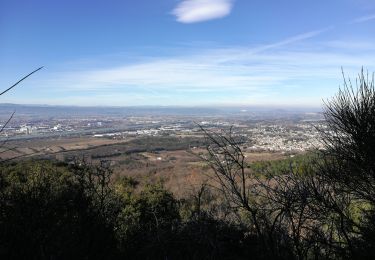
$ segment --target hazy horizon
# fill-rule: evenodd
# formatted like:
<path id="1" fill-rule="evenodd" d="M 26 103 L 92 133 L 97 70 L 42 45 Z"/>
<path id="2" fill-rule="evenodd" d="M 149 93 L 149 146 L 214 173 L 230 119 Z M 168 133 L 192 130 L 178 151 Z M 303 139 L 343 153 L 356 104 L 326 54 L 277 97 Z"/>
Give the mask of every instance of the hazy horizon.
<path id="1" fill-rule="evenodd" d="M 321 106 L 297 105 L 263 105 L 262 104 L 256 105 L 240 105 L 242 104 L 236 105 L 237 104 L 229 105 L 222 105 L 218 104 L 208 105 L 78 105 L 80 104 L 74 105 L 66 104 L 66 105 L 35 103 L 6 103 L 0 102 L 0 106 L 22 106 L 29 107 L 27 106 L 34 107 L 66 107 L 89 108 L 101 108 L 99 107 L 108 108 L 165 108 L 169 109 L 176 108 L 187 108 L 185 109 L 193 108 L 191 109 L 200 108 L 207 108 L 207 109 L 211 108 L 226 109 L 226 108 L 231 109 L 286 109 L 291 110 L 295 109 L 300 110 L 298 109 L 313 110 L 323 110 L 323 102 Z"/>

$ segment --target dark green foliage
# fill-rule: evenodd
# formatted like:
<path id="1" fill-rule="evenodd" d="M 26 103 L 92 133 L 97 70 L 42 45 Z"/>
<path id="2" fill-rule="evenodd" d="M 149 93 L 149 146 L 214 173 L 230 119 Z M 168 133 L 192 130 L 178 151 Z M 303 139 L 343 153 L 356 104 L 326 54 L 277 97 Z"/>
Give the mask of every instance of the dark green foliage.
<path id="1" fill-rule="evenodd" d="M 311 162 L 319 159 L 319 153 L 315 152 L 310 153 L 301 155 L 297 155 L 288 159 L 277 160 L 273 161 L 259 161 L 251 163 L 248 167 L 256 174 L 263 176 L 269 176 L 269 177 L 288 173 L 292 171 L 302 175 L 311 173 Z"/>
<path id="2" fill-rule="evenodd" d="M 1 185 L 0 250 L 1 259 L 59 259 L 93 257 L 103 257 L 110 252 L 114 252 L 114 241 L 110 228 L 102 217 L 96 213 L 93 204 L 93 199 L 88 196 L 73 174 L 69 172 L 63 167 L 59 167 L 47 162 L 25 162 L 2 167 L 1 172 Z"/>
<path id="3" fill-rule="evenodd" d="M 6 259 L 167 259 L 243 259 L 257 251 L 261 251 L 259 242 L 255 236 L 246 235 L 247 229 L 235 223 L 230 223 L 214 216 L 213 212 L 202 207 L 198 212 L 196 207 L 191 208 L 192 212 L 183 220 L 181 216 L 181 208 L 188 210 L 191 205 L 177 199 L 160 185 L 148 185 L 138 192 L 138 182 L 131 178 L 121 177 L 114 181 L 111 177 L 112 173 L 107 161 L 96 165 L 90 165 L 82 161 L 69 165 L 44 161 L 26 161 L 1 166 L 0 186 L 0 258 Z"/>
<path id="4" fill-rule="evenodd" d="M 246 236 L 246 229 L 237 225 L 233 225 L 224 221 L 212 218 L 213 217 L 205 217 L 198 219 L 193 219 L 185 223 L 180 228 L 176 242 L 175 247 L 180 249 L 175 258 L 178 259 L 248 259 L 248 257 L 252 255 L 253 259 L 257 259 L 261 250 L 259 241 L 256 237 Z"/>
<path id="5" fill-rule="evenodd" d="M 138 195 L 132 194 L 127 186 L 122 188 L 125 205 L 118 216 L 116 228 L 118 238 L 121 244 L 121 249 L 129 255 L 135 258 L 144 259 L 151 257 L 163 259 L 163 256 L 168 255 L 168 251 L 173 240 L 173 233 L 177 230 L 180 218 L 179 219 L 178 203 L 171 193 L 168 192 L 159 185 L 149 185 Z M 123 179 L 121 185 L 127 185 L 134 186 L 134 182 Z"/>
<path id="6" fill-rule="evenodd" d="M 330 163 L 331 167 L 326 167 L 324 174 L 327 178 L 340 185 L 343 190 L 350 193 L 357 198 L 365 200 L 375 204 L 375 148 L 375 86 L 374 78 L 370 79 L 362 70 L 356 82 L 358 86 L 352 86 L 351 80 L 345 80 L 343 87 L 333 99 L 327 102 L 324 115 L 328 124 L 328 131 L 322 131 L 323 135 L 323 139 L 326 145 L 325 155 L 331 159 Z"/>
<path id="7" fill-rule="evenodd" d="M 328 131 L 322 131 L 323 137 L 326 147 L 322 157 L 322 162 L 318 164 L 317 178 L 328 185 L 332 193 L 335 193 L 335 199 L 328 199 L 326 195 L 321 202 L 327 205 L 330 213 L 337 215 L 339 220 L 337 224 L 338 233 L 344 240 L 344 256 L 354 258 L 375 258 L 375 238 L 374 219 L 375 197 L 375 92 L 374 77 L 370 78 L 362 69 L 354 87 L 350 80 L 344 80 L 344 85 L 335 97 L 326 103 L 324 114 L 328 125 Z"/>

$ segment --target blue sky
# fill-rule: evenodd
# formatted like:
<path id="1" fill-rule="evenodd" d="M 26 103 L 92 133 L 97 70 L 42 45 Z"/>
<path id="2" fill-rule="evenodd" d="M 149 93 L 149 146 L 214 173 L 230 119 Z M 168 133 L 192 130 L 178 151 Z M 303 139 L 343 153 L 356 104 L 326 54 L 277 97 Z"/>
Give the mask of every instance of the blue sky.
<path id="1" fill-rule="evenodd" d="M 363 65 L 370 73 L 375 71 L 375 0 L 316 0 L 312 1 L 290 0 L 120 0 L 32 0 L 0 0 L 0 87 L 5 89 L 27 73 L 40 66 L 45 68 L 2 97 L 0 102 L 22 103 L 28 104 L 124 106 L 145 105 L 209 106 L 214 105 L 320 106 L 323 99 L 332 96 L 342 82 L 341 66 L 349 77 L 354 78 Z"/>

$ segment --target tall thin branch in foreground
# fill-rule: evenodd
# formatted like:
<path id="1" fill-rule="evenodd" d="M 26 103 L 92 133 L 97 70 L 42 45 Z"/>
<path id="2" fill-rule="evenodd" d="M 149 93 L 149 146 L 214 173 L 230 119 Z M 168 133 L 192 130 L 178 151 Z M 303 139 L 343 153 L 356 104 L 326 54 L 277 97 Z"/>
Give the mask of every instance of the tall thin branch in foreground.
<path id="1" fill-rule="evenodd" d="M 24 80 L 43 68 L 43 66 L 42 66 L 33 71 L 19 80 L 10 87 L 6 89 L 0 93 L 0 96 L 6 93 L 15 87 Z M 16 111 L 13 111 L 13 112 L 4 125 L 2 125 L 0 129 L 0 133 L 2 133 L 6 127 L 10 122 L 14 116 L 14 115 Z M 5 139 L 5 140 L 1 142 L 0 147 L 3 147 L 6 143 L 8 140 L 9 139 Z M 15 148 L 10 148 L 13 149 Z"/>
<path id="2" fill-rule="evenodd" d="M 10 87 L 0 93 L 0 96 L 4 94 L 15 87 L 16 86 L 24 80 L 30 76 L 43 68 L 43 66 L 33 71 L 27 75 L 25 76 Z"/>

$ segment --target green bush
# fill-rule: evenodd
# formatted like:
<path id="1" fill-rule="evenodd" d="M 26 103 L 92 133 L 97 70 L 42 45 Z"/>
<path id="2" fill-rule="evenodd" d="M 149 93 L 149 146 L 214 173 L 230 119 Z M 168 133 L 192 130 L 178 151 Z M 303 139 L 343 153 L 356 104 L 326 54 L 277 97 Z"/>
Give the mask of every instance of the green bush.
<path id="1" fill-rule="evenodd" d="M 1 167 L 1 189 L 0 242 L 0 255 L 2 259 L 59 259 L 93 257 L 105 256 L 111 251 L 115 253 L 112 233 L 110 228 L 102 217 L 97 215 L 93 206 L 93 201 L 84 191 L 74 174 L 68 171 L 66 167 L 59 167 L 49 162 L 24 162 Z"/>

